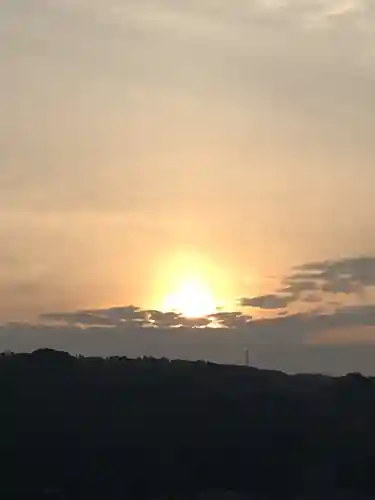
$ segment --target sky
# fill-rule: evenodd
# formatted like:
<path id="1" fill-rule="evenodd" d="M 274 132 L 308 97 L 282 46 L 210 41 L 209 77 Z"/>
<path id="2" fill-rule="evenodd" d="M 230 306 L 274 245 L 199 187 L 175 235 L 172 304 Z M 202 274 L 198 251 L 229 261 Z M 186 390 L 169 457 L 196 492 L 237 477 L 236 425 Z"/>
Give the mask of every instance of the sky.
<path id="1" fill-rule="evenodd" d="M 371 357 L 375 350 L 375 236 L 373 216 L 375 212 L 375 91 L 375 3 L 367 0 L 0 0 L 0 295 L 0 350 L 23 351 L 45 346 L 98 355 L 120 354 L 166 356 L 234 363 L 243 362 L 243 350 L 248 348 L 253 365 L 292 371 L 373 372 Z M 208 318 L 191 319 L 195 310 Z"/>

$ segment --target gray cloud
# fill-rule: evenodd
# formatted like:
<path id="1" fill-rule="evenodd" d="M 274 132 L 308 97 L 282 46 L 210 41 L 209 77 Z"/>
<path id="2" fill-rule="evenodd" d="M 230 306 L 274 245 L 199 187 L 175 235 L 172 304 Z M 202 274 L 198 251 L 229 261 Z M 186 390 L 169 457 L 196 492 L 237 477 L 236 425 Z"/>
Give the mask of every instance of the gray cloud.
<path id="1" fill-rule="evenodd" d="M 249 325 L 252 319 L 252 317 L 248 315 L 245 315 L 239 312 L 229 312 L 221 311 L 223 312 L 218 312 L 210 316 L 211 319 L 221 327 L 228 328 L 242 328 Z"/>
<path id="2" fill-rule="evenodd" d="M 268 294 L 270 295 L 266 295 L 248 298 L 249 297 L 243 297 L 239 299 L 239 302 L 242 307 L 251 307 L 270 310 L 275 309 L 279 309 L 287 307 L 289 303 L 294 300 L 292 296 L 281 296 L 273 294 Z"/>
<path id="3" fill-rule="evenodd" d="M 251 364 L 264 368 L 279 369 L 289 372 L 321 372 L 335 374 L 341 374 L 352 370 L 375 375 L 373 360 L 375 353 L 375 306 L 343 308 L 330 315 L 318 314 L 299 314 L 251 321 L 237 313 L 224 313 L 217 319 L 222 319 L 227 327 L 205 328 L 202 321 L 198 330 L 186 321 L 185 326 L 148 328 L 135 326 L 112 326 L 106 328 L 88 325 L 87 318 L 79 317 L 81 321 L 86 320 L 86 327 L 71 324 L 59 325 L 11 323 L 0 327 L 0 351 L 26 352 L 42 347 L 61 349 L 77 354 L 108 356 L 113 355 L 125 355 L 130 357 L 147 356 L 193 359 L 204 359 L 222 363 L 243 363 L 243 349 L 248 347 Z M 360 330 L 364 326 L 373 329 L 373 341 L 356 342 L 354 330 L 352 345 L 313 345 L 309 342 L 317 335 L 327 330 L 353 328 Z"/>
<path id="4" fill-rule="evenodd" d="M 199 328 L 206 327 L 212 323 L 211 317 L 195 318 L 185 318 L 180 313 L 174 312 L 164 312 L 157 310 L 147 310 L 131 305 L 129 306 L 115 307 L 104 309 L 97 309 L 68 312 L 45 313 L 40 315 L 41 322 L 71 325 L 84 327 L 97 326 L 131 328 L 153 327 L 154 328 L 164 329 L 181 327 L 192 328 Z"/>
<path id="5" fill-rule="evenodd" d="M 312 279 L 308 280 L 303 280 L 285 279 L 285 287 L 281 289 L 277 292 L 287 294 L 291 296 L 295 299 L 298 299 L 302 293 L 315 291 L 319 290 L 319 286 L 317 282 Z"/>
<path id="6" fill-rule="evenodd" d="M 308 293 L 299 299 L 303 301 L 303 302 L 310 303 L 315 303 L 322 302 L 322 298 L 319 294 L 309 293 Z"/>
<path id="7" fill-rule="evenodd" d="M 296 267 L 296 274 L 293 274 L 285 280 L 293 287 L 298 287 L 300 291 L 310 290 L 313 283 L 324 292 L 351 294 L 349 293 L 360 293 L 364 291 L 366 287 L 375 286 L 375 257 L 369 256 L 362 256 L 335 260 L 309 263 Z M 307 282 L 308 286 L 305 286 Z"/>
<path id="8" fill-rule="evenodd" d="M 46 313 L 41 315 L 41 320 L 54 323 L 63 323 L 69 325 L 80 325 L 97 326 L 101 325 L 106 326 L 111 326 L 107 318 L 100 315 L 82 311 L 83 312 L 77 311 L 79 312 L 63 313 Z"/>
<path id="9" fill-rule="evenodd" d="M 148 311 L 133 307 L 116 308 L 117 311 L 123 310 L 121 316 L 114 317 L 112 309 L 58 313 L 50 313 L 41 315 L 41 321 L 45 322 L 45 326 L 57 324 L 56 328 L 62 325 L 79 327 L 105 326 L 115 328 L 141 328 L 147 331 L 150 326 L 161 330 L 176 329 L 174 328 L 185 329 L 200 327 L 216 326 L 244 333 L 254 339 L 265 341 L 272 341 L 276 338 L 282 339 L 283 342 L 290 341 L 298 343 L 302 340 L 321 331 L 334 328 L 346 328 L 366 326 L 375 326 L 375 305 L 340 306 L 332 313 L 320 313 L 320 308 L 310 312 L 256 319 L 239 312 L 219 312 L 205 318 L 192 319 L 183 317 L 179 314 L 174 312 Z M 207 328 L 207 331 L 215 331 L 215 328 Z"/>
<path id="10" fill-rule="evenodd" d="M 72 325 L 77 325 L 90 326 L 94 325 L 99 326 L 125 326 L 130 323 L 134 326 L 136 324 L 140 325 L 147 324 L 148 318 L 147 311 L 144 311 L 137 307 L 130 305 L 131 306 L 115 307 L 104 309 L 85 310 L 73 312 L 45 313 L 40 316 L 41 320 L 49 322 L 66 323 Z"/>
<path id="11" fill-rule="evenodd" d="M 369 256 L 364 256 L 325 261 L 310 262 L 294 267 L 292 273 L 283 279 L 282 286 L 273 294 L 263 296 L 241 299 L 241 304 L 246 307 L 257 307 L 265 309 L 276 309 L 286 307 L 291 303 L 299 301 L 333 303 L 324 299 L 324 294 L 342 294 L 355 296 L 361 298 L 365 296 L 369 288 L 375 287 L 375 257 Z"/>
<path id="12" fill-rule="evenodd" d="M 104 355 L 149 356 L 194 359 L 205 359 L 219 362 L 234 363 L 243 363 L 243 348 L 249 349 L 252 365 L 268 368 L 278 368 L 288 371 L 320 371 L 337 374 L 347 371 L 358 371 L 375 374 L 372 364 L 363 361 L 358 356 L 364 354 L 369 361 L 369 353 L 375 352 L 375 304 L 346 305 L 337 300 L 325 303 L 322 299 L 329 289 L 332 294 L 352 293 L 353 289 L 371 287 L 375 280 L 375 257 L 359 257 L 326 261 L 310 262 L 293 268 L 293 272 L 285 278 L 283 292 L 241 299 L 241 305 L 276 312 L 272 317 L 254 318 L 241 312 L 220 311 L 208 317 L 195 319 L 185 318 L 179 313 L 143 309 L 134 305 L 41 314 L 38 324 L 9 323 L 0 327 L 0 350 L 27 351 L 40 347 L 47 347 L 65 349 L 73 353 Z M 314 305 L 310 311 L 291 314 L 285 308 L 298 299 Z M 340 335 L 345 345 L 340 346 Z M 326 345 L 314 345 L 323 341 Z M 328 303 L 330 312 L 324 308 Z M 315 306 L 320 299 L 319 308 Z"/>
<path id="13" fill-rule="evenodd" d="M 297 267 L 300 271 L 316 273 L 318 277 L 325 279 L 333 279 L 343 277 L 361 282 L 365 286 L 375 284 L 375 257 L 369 256 L 361 256 L 359 257 L 345 258 L 337 260 L 309 263 Z"/>

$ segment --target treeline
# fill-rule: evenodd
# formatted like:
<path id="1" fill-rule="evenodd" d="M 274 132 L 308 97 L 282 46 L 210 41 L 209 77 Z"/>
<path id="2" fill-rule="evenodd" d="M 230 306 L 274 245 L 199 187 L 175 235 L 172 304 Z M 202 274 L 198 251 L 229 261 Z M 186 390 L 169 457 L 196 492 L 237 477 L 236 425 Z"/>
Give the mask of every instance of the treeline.
<path id="1" fill-rule="evenodd" d="M 72 357 L 64 352 L 40 350 L 30 354 L 3 354 L 0 358 L 0 388 L 1 400 L 0 423 L 1 440 L 0 499 L 105 499 L 153 500 L 158 499 L 201 500 L 242 499 L 322 499 L 375 497 L 375 379 L 352 374 L 339 378 L 310 375 L 288 376 L 282 373 L 245 367 L 216 365 L 211 363 L 146 359 Z"/>

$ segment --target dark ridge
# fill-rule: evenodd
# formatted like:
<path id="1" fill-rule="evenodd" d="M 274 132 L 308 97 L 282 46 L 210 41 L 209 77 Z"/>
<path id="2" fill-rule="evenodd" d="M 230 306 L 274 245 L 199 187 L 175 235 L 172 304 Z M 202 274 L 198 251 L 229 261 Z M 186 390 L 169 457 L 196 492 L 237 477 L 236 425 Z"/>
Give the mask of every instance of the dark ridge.
<path id="1" fill-rule="evenodd" d="M 61 351 L 41 349 L 29 354 L 4 353 L 0 356 L 1 422 L 1 499 L 100 499 L 159 500 L 324 499 L 375 498 L 375 379 L 355 373 L 336 378 L 316 374 L 292 375 L 242 366 L 228 366 L 211 363 L 149 358 L 137 359 L 118 357 L 104 358 L 73 356 Z"/>

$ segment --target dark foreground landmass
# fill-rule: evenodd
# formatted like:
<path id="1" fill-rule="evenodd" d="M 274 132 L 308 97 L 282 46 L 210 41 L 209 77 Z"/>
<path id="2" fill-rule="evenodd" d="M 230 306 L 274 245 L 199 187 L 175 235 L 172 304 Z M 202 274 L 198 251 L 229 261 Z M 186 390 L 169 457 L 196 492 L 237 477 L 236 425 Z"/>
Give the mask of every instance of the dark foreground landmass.
<path id="1" fill-rule="evenodd" d="M 353 374 L 338 378 L 310 375 L 288 376 L 282 373 L 235 366 L 224 366 L 201 362 L 114 358 L 109 359 L 73 357 L 63 352 L 40 350 L 32 354 L 4 355 L 0 356 L 1 424 L 0 498 L 35 499 L 52 498 L 100 500 L 120 499 L 141 500 L 168 499 L 189 500 L 242 499 L 324 499 L 375 498 L 375 379 Z"/>

